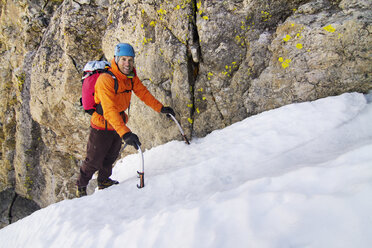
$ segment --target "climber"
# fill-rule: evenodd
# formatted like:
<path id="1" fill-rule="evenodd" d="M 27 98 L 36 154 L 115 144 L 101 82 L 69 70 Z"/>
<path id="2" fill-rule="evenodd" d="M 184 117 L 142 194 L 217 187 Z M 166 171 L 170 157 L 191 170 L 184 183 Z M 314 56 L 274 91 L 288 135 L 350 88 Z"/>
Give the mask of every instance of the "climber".
<path id="1" fill-rule="evenodd" d="M 166 107 L 155 98 L 142 83 L 135 73 L 134 62 L 135 53 L 133 47 L 126 43 L 119 43 L 115 48 L 114 58 L 112 58 L 110 71 L 114 74 L 118 81 L 118 88 L 116 92 L 114 89 L 114 79 L 109 73 L 102 73 L 98 78 L 95 87 L 94 101 L 102 107 L 101 111 L 97 111 L 92 114 L 90 132 L 88 141 L 86 158 L 83 162 L 80 168 L 80 173 L 77 182 L 77 187 L 76 196 L 79 197 L 87 195 L 86 188 L 94 173 L 98 170 L 98 188 L 103 189 L 119 183 L 119 182 L 110 178 L 112 171 L 112 166 L 119 155 L 123 139 L 126 144 L 134 146 L 137 150 L 141 144 L 137 135 L 132 132 L 126 125 L 128 121 L 128 116 L 124 111 L 128 109 L 131 99 L 132 91 L 147 105 L 159 113 L 176 115 L 171 107 Z"/>

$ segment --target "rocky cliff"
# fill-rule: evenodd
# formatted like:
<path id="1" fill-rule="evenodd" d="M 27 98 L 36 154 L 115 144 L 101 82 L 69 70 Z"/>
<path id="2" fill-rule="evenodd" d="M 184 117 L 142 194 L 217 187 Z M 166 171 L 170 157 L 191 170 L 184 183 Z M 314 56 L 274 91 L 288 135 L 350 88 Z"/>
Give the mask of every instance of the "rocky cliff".
<path id="1" fill-rule="evenodd" d="M 371 49 L 372 14 L 370 0 L 236 0 L 223 1 L 179 0 L 172 1 L 159 0 L 2 0 L 0 4 L 1 15 L 0 46 L 1 57 L 0 70 L 0 191 L 12 189 L 19 195 L 33 201 L 42 207 L 64 199 L 73 197 L 78 168 L 84 158 L 89 124 L 89 115 L 85 114 L 80 106 L 82 68 L 88 60 L 112 59 L 115 45 L 119 42 L 130 42 L 136 50 L 135 64 L 139 76 L 151 92 L 166 105 L 172 106 L 188 136 L 200 137 L 257 113 L 295 102 L 307 101 L 351 91 L 366 92 L 372 88 L 371 77 L 372 68 Z M 139 136 L 144 148 L 149 148 L 180 137 L 177 127 L 165 117 L 157 114 L 133 96 L 129 126 Z M 129 148 L 126 153 L 135 152 Z"/>

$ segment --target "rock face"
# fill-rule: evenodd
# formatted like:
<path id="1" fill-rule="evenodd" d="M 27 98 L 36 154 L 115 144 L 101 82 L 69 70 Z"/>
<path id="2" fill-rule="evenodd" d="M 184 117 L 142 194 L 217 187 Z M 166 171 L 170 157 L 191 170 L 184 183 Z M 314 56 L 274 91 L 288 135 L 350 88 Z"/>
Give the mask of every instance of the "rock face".
<path id="1" fill-rule="evenodd" d="M 19 195 L 32 201 L 42 207 L 61 200 L 73 197 L 79 165 L 84 158 L 89 124 L 89 115 L 85 114 L 80 106 L 82 68 L 88 60 L 112 59 L 115 45 L 119 42 L 127 42 L 133 45 L 136 51 L 135 63 L 139 77 L 152 93 L 164 104 L 174 108 L 187 136 L 202 137 L 214 130 L 225 127 L 254 114 L 295 102 L 307 101 L 351 91 L 366 92 L 372 88 L 371 31 L 372 14 L 369 0 L 240 0 L 218 1 L 184 0 L 169 1 L 135 0 L 55 0 L 51 1 L 35 0 L 7 0 L 1 2 L 0 59 L 0 192 L 11 187 Z M 165 117 L 154 112 L 133 96 L 128 126 L 139 136 L 144 148 L 149 148 L 174 139 L 181 139 L 176 126 Z M 129 149 L 125 153 L 135 152 Z"/>
<path id="2" fill-rule="evenodd" d="M 0 192 L 0 229 L 23 218 L 31 214 L 35 211 L 41 208 L 33 201 L 22 197 L 18 195 L 12 189 L 8 189 Z"/>

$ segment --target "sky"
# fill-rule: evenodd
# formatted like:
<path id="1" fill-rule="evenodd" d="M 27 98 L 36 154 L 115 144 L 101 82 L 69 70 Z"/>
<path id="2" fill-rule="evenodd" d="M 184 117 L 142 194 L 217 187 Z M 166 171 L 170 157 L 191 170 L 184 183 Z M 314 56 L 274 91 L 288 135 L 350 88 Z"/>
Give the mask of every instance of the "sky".
<path id="1" fill-rule="evenodd" d="M 136 171 L 141 168 L 141 154 L 137 153 L 127 156 L 116 163 L 111 178 L 118 180 L 119 184 L 104 190 L 97 190 L 92 194 L 81 198 L 61 201 L 35 212 L 29 216 L 0 230 L 0 247 L 142 247 L 183 247 L 187 248 L 273 247 L 372 247 L 372 94 L 347 93 L 341 95 L 308 102 L 292 104 L 253 116 L 220 130 L 215 131 L 203 138 L 192 138 L 190 146 L 181 141 L 173 141 L 144 151 L 145 187 L 140 189 L 136 186 L 139 182 Z"/>

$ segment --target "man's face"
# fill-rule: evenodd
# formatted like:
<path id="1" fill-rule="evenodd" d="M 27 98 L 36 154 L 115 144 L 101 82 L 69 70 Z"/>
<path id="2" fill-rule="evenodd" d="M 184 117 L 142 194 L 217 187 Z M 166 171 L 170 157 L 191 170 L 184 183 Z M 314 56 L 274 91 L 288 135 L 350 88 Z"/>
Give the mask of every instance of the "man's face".
<path id="1" fill-rule="evenodd" d="M 121 72 L 126 75 L 130 74 L 133 70 L 134 65 L 134 61 L 133 57 L 129 56 L 121 56 L 119 59 L 118 63 L 118 67 Z"/>

